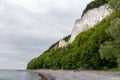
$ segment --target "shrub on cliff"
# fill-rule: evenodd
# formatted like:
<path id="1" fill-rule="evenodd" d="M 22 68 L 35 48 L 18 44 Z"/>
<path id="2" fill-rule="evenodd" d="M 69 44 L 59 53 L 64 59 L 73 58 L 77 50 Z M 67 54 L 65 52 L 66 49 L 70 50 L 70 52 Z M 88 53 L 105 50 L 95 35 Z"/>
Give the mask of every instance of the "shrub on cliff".
<path id="1" fill-rule="evenodd" d="M 108 0 L 109 2 L 110 7 L 115 10 L 120 11 L 120 0 Z"/>

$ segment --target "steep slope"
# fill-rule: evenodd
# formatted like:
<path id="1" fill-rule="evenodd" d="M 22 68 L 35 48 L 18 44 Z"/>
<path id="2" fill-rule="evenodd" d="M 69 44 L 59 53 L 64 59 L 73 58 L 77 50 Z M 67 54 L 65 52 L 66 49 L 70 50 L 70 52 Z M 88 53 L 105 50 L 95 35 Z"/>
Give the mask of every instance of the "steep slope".
<path id="1" fill-rule="evenodd" d="M 76 20 L 74 27 L 72 31 L 71 37 L 69 41 L 69 43 L 72 43 L 77 35 L 80 33 L 85 31 L 92 27 L 96 24 L 102 20 L 113 11 L 107 6 L 109 5 L 106 4 L 101 6 L 97 8 L 95 8 L 93 9 L 88 11 L 88 12 L 85 13 L 87 14 L 83 14 L 85 15 L 81 18 Z"/>
<path id="2" fill-rule="evenodd" d="M 69 35 L 69 39 L 67 41 L 63 39 L 66 39 L 64 38 L 58 41 L 56 47 L 55 45 L 55 49 L 58 48 L 66 46 L 70 43 L 72 43 L 75 39 L 76 36 L 80 33 L 85 31 L 86 30 L 87 30 L 92 27 L 103 19 L 112 12 L 112 8 L 111 10 L 106 3 L 108 2 L 105 0 L 97 0 L 93 1 L 87 5 L 86 9 L 84 10 L 81 18 L 76 20 L 74 26 L 74 27 L 70 36 Z"/>
<path id="3" fill-rule="evenodd" d="M 120 39 L 119 34 L 120 30 L 119 29 L 120 13 L 118 10 L 114 9 L 114 5 L 111 6 L 112 5 L 114 0 L 109 0 L 110 1 L 109 4 L 114 11 L 111 10 L 106 3 L 106 0 L 102 0 L 105 3 L 103 3 L 99 5 L 100 6 L 96 5 L 96 1 L 99 2 L 100 0 L 96 0 L 90 4 L 89 3 L 89 7 L 90 5 L 94 6 L 93 9 L 89 8 L 92 10 L 86 9 L 84 10 L 87 10 L 86 14 L 83 15 L 82 18 L 76 21 L 75 26 L 73 30 L 72 35 L 68 36 L 52 45 L 50 48 L 41 55 L 39 57 L 35 58 L 28 63 L 27 69 L 40 69 L 44 68 L 51 69 L 78 69 L 82 68 L 89 69 L 103 69 L 118 68 L 118 65 L 120 65 L 120 59 L 119 55 L 120 51 L 119 41 Z M 112 45 L 112 49 L 111 47 Z"/>

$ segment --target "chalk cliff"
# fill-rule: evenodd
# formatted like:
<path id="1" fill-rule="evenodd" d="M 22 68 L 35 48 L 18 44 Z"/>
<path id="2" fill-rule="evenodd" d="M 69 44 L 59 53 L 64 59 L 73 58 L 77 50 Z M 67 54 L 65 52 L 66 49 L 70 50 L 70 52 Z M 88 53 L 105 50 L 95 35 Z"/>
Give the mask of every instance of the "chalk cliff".
<path id="1" fill-rule="evenodd" d="M 57 47 L 62 47 L 68 45 L 66 44 L 72 43 L 75 39 L 75 38 L 78 34 L 87 30 L 92 27 L 98 23 L 107 16 L 111 13 L 112 13 L 112 8 L 111 10 L 107 4 L 104 5 L 100 6 L 99 8 L 95 8 L 88 11 L 87 12 L 87 13 L 83 15 L 85 16 L 83 16 L 79 19 L 76 20 L 74 26 L 74 28 L 73 28 L 71 36 L 69 41 L 67 42 L 63 41 L 65 40 L 60 40 L 59 42 L 59 46 Z"/>
<path id="2" fill-rule="evenodd" d="M 95 8 L 93 9 L 88 11 L 84 16 L 79 19 L 76 20 L 74 27 L 72 31 L 71 37 L 68 43 L 69 43 L 73 42 L 76 36 L 80 33 L 85 31 L 86 30 L 87 30 L 92 27 L 103 19 L 112 12 L 112 9 L 109 8 L 107 4 L 104 5 L 99 7 L 100 8 Z"/>
<path id="3" fill-rule="evenodd" d="M 70 70 L 73 69 L 101 69 L 99 70 L 118 68 L 118 65 L 120 65 L 119 60 L 120 58 L 116 56 L 120 51 L 119 47 L 119 42 L 120 38 L 119 33 L 120 11 L 117 11 L 113 8 L 108 0 L 94 0 L 87 5 L 82 14 L 81 18 L 80 18 L 76 20 L 72 31 L 71 34 L 56 42 L 47 49 L 44 53 L 37 57 L 31 60 L 28 64 L 27 69 L 70 69 Z M 117 42 L 118 44 L 116 44 L 116 40 Z M 117 36 L 114 35 L 119 35 Z"/>

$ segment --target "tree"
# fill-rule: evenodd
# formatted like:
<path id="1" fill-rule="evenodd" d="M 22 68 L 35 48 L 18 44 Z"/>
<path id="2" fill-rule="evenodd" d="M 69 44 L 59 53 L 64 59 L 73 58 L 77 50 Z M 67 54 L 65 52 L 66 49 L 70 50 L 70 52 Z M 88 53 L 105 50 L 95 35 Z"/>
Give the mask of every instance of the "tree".
<path id="1" fill-rule="evenodd" d="M 111 8 L 116 10 L 120 10 L 120 0 L 108 0 L 109 2 L 109 4 Z"/>
<path id="2" fill-rule="evenodd" d="M 111 21 L 110 27 L 106 30 L 106 32 L 110 37 L 111 35 L 111 39 L 105 42 L 104 45 L 102 45 L 99 51 L 101 56 L 101 58 L 112 59 L 110 58 L 115 57 L 119 60 L 117 60 L 119 65 L 120 65 L 120 61 L 119 63 L 120 57 L 119 58 L 120 54 L 120 18 L 115 18 L 115 19 Z"/>

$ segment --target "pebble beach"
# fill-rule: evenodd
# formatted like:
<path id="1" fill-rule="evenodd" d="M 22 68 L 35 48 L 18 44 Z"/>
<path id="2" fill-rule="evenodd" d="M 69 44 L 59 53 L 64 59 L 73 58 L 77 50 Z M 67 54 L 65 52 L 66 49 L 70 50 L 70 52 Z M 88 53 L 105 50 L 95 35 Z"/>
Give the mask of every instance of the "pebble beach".
<path id="1" fill-rule="evenodd" d="M 30 70 L 30 72 L 33 72 L 38 73 L 38 76 L 41 77 L 40 80 L 120 80 L 120 72 L 119 71 L 117 72 L 113 72 L 107 71 L 109 72 L 105 71 L 98 71 L 84 70 Z"/>

